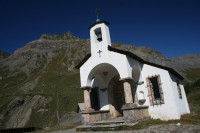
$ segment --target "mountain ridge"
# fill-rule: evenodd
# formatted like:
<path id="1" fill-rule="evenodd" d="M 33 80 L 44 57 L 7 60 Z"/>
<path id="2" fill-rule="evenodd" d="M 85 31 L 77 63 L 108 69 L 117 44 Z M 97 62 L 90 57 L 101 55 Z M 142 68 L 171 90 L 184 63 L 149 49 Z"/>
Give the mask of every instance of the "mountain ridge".
<path id="1" fill-rule="evenodd" d="M 38 39 L 28 43 L 24 47 L 17 49 L 14 53 L 0 61 L 0 97 L 3 99 L 0 104 L 0 127 L 3 128 L 21 127 L 25 126 L 48 127 L 58 124 L 58 118 L 59 116 L 59 120 L 65 120 L 65 123 L 73 120 L 73 118 L 65 116 L 70 112 L 73 113 L 76 109 L 77 103 L 83 101 L 83 93 L 80 87 L 79 71 L 73 68 L 79 63 L 90 50 L 90 41 L 87 39 L 82 39 L 75 37 L 72 33 L 68 32 L 63 34 L 44 34 Z M 119 43 L 113 43 L 112 46 L 119 49 L 126 50 L 135 54 L 145 60 L 162 65 L 173 68 L 184 76 L 187 81 L 194 81 L 200 78 L 198 72 L 200 72 L 200 55 L 188 55 L 175 58 L 168 58 L 158 51 L 156 51 L 146 46 L 138 47 L 131 45 L 126 45 Z M 29 106 L 28 103 L 32 103 Z M 62 121 L 59 121 L 61 125 Z"/>

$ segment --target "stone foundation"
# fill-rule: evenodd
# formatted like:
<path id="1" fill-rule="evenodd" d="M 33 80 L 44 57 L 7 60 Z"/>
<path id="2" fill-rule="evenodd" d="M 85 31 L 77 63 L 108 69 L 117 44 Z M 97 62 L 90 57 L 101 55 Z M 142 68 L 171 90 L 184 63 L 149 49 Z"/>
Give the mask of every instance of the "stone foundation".
<path id="1" fill-rule="evenodd" d="M 149 117 L 148 106 L 139 106 L 135 104 L 129 103 L 131 104 L 127 104 L 123 105 L 123 109 L 122 107 L 124 117 L 127 122 L 134 122 L 139 120 L 148 118 Z"/>
<path id="2" fill-rule="evenodd" d="M 83 112 L 82 114 L 84 124 L 85 123 L 98 121 L 105 120 L 110 118 L 109 111 L 95 111 L 93 112 L 87 112 L 89 113 Z"/>

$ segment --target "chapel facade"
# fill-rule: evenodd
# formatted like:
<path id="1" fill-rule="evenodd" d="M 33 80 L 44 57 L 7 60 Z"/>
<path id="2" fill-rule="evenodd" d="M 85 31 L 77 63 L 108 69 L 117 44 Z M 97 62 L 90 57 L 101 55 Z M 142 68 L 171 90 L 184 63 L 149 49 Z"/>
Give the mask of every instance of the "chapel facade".
<path id="1" fill-rule="evenodd" d="M 183 83 L 183 78 L 181 75 L 171 68 L 146 61 L 130 52 L 112 47 L 109 29 L 109 23 L 106 21 L 97 21 L 89 27 L 90 33 L 90 37 L 91 53 L 87 54 L 85 58 L 75 67 L 80 70 L 80 74 L 81 88 L 84 93 L 84 101 L 81 111 L 84 122 L 100 121 L 100 120 L 122 116 L 126 119 L 133 120 L 137 120 L 149 117 L 155 119 L 167 120 L 174 119 L 180 119 L 181 115 L 186 114 L 190 112 L 184 88 Z"/>

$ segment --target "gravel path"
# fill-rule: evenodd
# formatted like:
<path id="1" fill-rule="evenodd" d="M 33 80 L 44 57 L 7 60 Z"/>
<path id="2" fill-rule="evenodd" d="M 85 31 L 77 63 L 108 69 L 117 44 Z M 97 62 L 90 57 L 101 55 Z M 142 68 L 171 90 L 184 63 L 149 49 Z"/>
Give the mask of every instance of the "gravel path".
<path id="1" fill-rule="evenodd" d="M 123 131 L 108 131 L 105 133 L 200 133 L 200 125 L 188 124 L 183 124 L 179 126 L 175 124 L 170 124 L 168 125 L 159 125 L 151 126 L 145 129 L 128 131 L 129 130 Z M 68 130 L 52 132 L 50 133 L 92 133 L 90 132 L 76 132 L 75 129 L 72 129 Z M 99 132 L 94 132 L 97 133 L 103 133 L 106 131 L 97 131 Z"/>

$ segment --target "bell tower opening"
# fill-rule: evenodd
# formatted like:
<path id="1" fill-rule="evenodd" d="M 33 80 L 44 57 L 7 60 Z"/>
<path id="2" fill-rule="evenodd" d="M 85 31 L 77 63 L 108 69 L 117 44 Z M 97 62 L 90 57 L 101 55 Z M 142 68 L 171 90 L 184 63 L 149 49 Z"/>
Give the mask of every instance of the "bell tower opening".
<path id="1" fill-rule="evenodd" d="M 101 42 L 102 40 L 102 35 L 101 28 L 98 28 L 94 30 L 96 36 L 98 41 Z"/>

